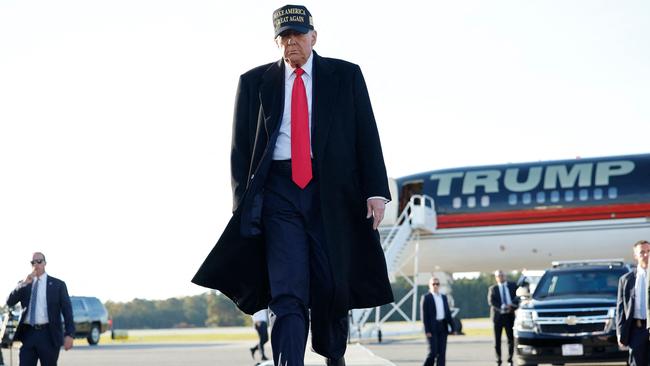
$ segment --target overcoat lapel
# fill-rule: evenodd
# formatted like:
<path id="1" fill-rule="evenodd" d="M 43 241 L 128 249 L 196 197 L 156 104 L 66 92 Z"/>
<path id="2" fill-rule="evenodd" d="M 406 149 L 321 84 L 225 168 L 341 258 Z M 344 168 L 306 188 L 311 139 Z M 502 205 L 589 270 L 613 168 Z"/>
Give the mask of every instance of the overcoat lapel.
<path id="1" fill-rule="evenodd" d="M 313 74 L 312 117 L 312 128 L 313 132 L 312 143 L 314 157 L 318 162 L 321 159 L 328 135 L 332 117 L 333 105 L 336 93 L 339 87 L 339 78 L 328 63 L 314 52 Z"/>
<path id="2" fill-rule="evenodd" d="M 281 60 L 271 65 L 268 70 L 264 73 L 260 87 L 260 99 L 263 114 L 264 122 L 267 134 L 272 134 L 275 130 L 282 117 L 283 108 L 284 86 L 284 62 Z"/>

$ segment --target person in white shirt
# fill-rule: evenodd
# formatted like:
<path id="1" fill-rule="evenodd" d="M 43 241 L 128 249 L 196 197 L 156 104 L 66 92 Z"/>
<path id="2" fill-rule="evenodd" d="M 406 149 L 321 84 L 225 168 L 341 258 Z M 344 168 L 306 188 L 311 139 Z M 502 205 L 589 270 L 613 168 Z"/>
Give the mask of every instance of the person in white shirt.
<path id="1" fill-rule="evenodd" d="M 39 359 L 42 366 L 56 366 L 61 346 L 67 351 L 73 347 L 73 338 L 75 330 L 71 303 L 65 282 L 48 275 L 45 271 L 46 262 L 44 254 L 40 252 L 34 252 L 31 261 L 32 271 L 17 287 L 9 296 L 6 304 L 11 307 L 20 302 L 23 312 L 13 340 L 22 341 L 19 357 L 21 366 L 36 366 Z"/>
<path id="2" fill-rule="evenodd" d="M 508 343 L 508 357 L 507 361 L 509 366 L 513 366 L 514 340 L 513 329 L 515 317 L 515 311 L 519 303 L 519 299 L 516 295 L 516 284 L 512 282 L 507 282 L 503 270 L 496 270 L 494 274 L 497 283 L 489 288 L 487 299 L 490 306 L 490 315 L 493 322 L 495 352 L 497 360 L 497 365 L 501 365 L 502 361 L 501 350 L 501 337 L 503 330 L 505 330 Z"/>
<path id="3" fill-rule="evenodd" d="M 436 366 L 444 366 L 446 358 L 447 335 L 453 331 L 454 327 L 447 297 L 446 295 L 440 293 L 440 280 L 433 276 L 429 281 L 429 292 L 422 296 L 421 305 L 421 315 L 429 347 L 429 353 L 424 363 L 424 366 L 433 366 L 435 361 Z"/>
<path id="4" fill-rule="evenodd" d="M 249 349 L 254 360 L 255 358 L 255 354 L 258 349 L 261 355 L 261 360 L 268 360 L 265 354 L 264 346 L 268 340 L 268 312 L 267 308 L 262 310 L 258 311 L 252 315 L 252 319 L 255 329 L 258 332 L 259 342 L 253 347 Z"/>
<path id="5" fill-rule="evenodd" d="M 650 242 L 641 239 L 633 245 L 633 252 L 638 264 L 634 270 L 622 276 L 619 280 L 616 313 L 616 330 L 619 346 L 629 346 L 629 365 L 633 366 L 640 365 L 648 365 L 650 348 L 649 339 L 649 333 L 647 327 L 647 319 L 648 303 L 647 298 L 648 278 L 647 274 L 650 251 Z"/>
<path id="6" fill-rule="evenodd" d="M 274 316 L 271 339 L 275 365 L 302 366 L 309 334 L 313 350 L 324 357 L 327 366 L 344 366 L 348 332 L 348 310 L 358 308 L 371 308 L 392 302 L 393 295 L 377 229 L 384 217 L 385 205 L 391 198 L 379 135 L 364 77 L 359 66 L 343 60 L 321 56 L 314 50 L 317 34 L 311 14 L 303 5 L 286 5 L 273 12 L 274 37 L 281 59 L 254 68 L 241 75 L 235 100 L 231 154 L 231 180 L 233 191 L 233 214 L 226 228 L 192 280 L 195 284 L 219 290 L 248 315 L 268 307 Z M 338 19 L 354 19 L 357 14 L 341 12 L 347 16 Z M 248 26 L 250 19 L 244 16 L 241 26 Z"/>

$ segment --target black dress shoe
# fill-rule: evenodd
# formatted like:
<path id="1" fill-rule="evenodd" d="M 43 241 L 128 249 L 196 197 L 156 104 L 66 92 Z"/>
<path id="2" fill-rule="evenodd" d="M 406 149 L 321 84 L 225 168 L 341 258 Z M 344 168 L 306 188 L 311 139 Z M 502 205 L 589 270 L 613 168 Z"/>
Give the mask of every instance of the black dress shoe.
<path id="1" fill-rule="evenodd" d="M 249 349 L 251 353 L 252 358 L 255 359 L 255 357 L 256 347 L 251 348 Z"/>
<path id="2" fill-rule="evenodd" d="M 328 358 L 326 361 L 326 365 L 329 366 L 345 366 L 345 362 L 344 358 L 336 359 L 332 359 Z"/>

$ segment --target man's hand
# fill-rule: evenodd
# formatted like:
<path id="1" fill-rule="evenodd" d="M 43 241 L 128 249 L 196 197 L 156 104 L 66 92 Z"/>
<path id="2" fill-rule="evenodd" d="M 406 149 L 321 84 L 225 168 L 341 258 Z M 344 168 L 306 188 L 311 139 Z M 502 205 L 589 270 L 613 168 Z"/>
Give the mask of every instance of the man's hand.
<path id="1" fill-rule="evenodd" d="M 430 338 L 432 337 L 432 333 L 426 333 L 426 335 L 429 339 Z"/>
<path id="2" fill-rule="evenodd" d="M 36 271 L 34 271 L 29 274 L 28 274 L 23 282 L 23 284 L 30 284 L 32 283 L 34 278 L 38 276 L 36 276 Z"/>
<path id="3" fill-rule="evenodd" d="M 367 200 L 367 219 L 373 216 L 373 230 L 376 230 L 383 219 L 384 215 L 385 207 L 385 201 L 380 198 L 372 198 Z"/>
<path id="4" fill-rule="evenodd" d="M 64 339 L 64 350 L 66 351 L 70 350 L 73 346 L 73 338 L 70 336 L 65 336 Z"/>

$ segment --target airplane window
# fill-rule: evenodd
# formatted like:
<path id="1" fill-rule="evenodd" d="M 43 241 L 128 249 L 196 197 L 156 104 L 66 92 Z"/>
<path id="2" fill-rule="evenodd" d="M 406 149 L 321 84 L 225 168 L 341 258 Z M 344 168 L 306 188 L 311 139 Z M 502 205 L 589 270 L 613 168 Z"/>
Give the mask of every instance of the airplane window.
<path id="1" fill-rule="evenodd" d="M 455 197 L 452 201 L 452 207 L 456 209 L 457 209 L 461 208 L 462 204 L 462 202 L 461 198 L 457 197 Z"/>
<path id="2" fill-rule="evenodd" d="M 565 201 L 569 202 L 573 201 L 574 197 L 574 192 L 570 190 L 566 191 L 565 192 Z"/>
<path id="3" fill-rule="evenodd" d="M 587 200 L 589 195 L 588 194 L 588 190 L 586 189 L 580 189 L 579 192 L 579 198 L 581 201 L 585 201 Z"/>
<path id="4" fill-rule="evenodd" d="M 476 198 L 472 196 L 467 198 L 467 206 L 470 208 L 472 208 L 476 206 Z"/>
<path id="5" fill-rule="evenodd" d="M 526 204 L 530 204 L 532 200 L 531 193 L 524 193 L 522 196 L 522 203 Z"/>
<path id="6" fill-rule="evenodd" d="M 538 192 L 536 195 L 536 202 L 539 203 L 544 203 L 545 201 L 545 192 Z"/>
<path id="7" fill-rule="evenodd" d="M 616 187 L 610 187 L 608 190 L 608 198 L 613 199 L 617 198 L 618 194 L 617 189 Z"/>
<path id="8" fill-rule="evenodd" d="M 488 207 L 490 204 L 490 200 L 489 196 L 485 195 L 481 197 L 481 206 L 484 207 Z"/>
<path id="9" fill-rule="evenodd" d="M 594 199 L 599 200 L 601 200 L 603 197 L 603 190 L 600 188 L 595 188 L 594 191 Z"/>
<path id="10" fill-rule="evenodd" d="M 511 193 L 508 197 L 508 203 L 511 205 L 516 205 L 517 203 L 517 195 L 513 193 Z"/>
<path id="11" fill-rule="evenodd" d="M 550 198 L 551 202 L 559 202 L 560 198 L 560 194 L 559 191 L 555 190 L 550 193 Z"/>

